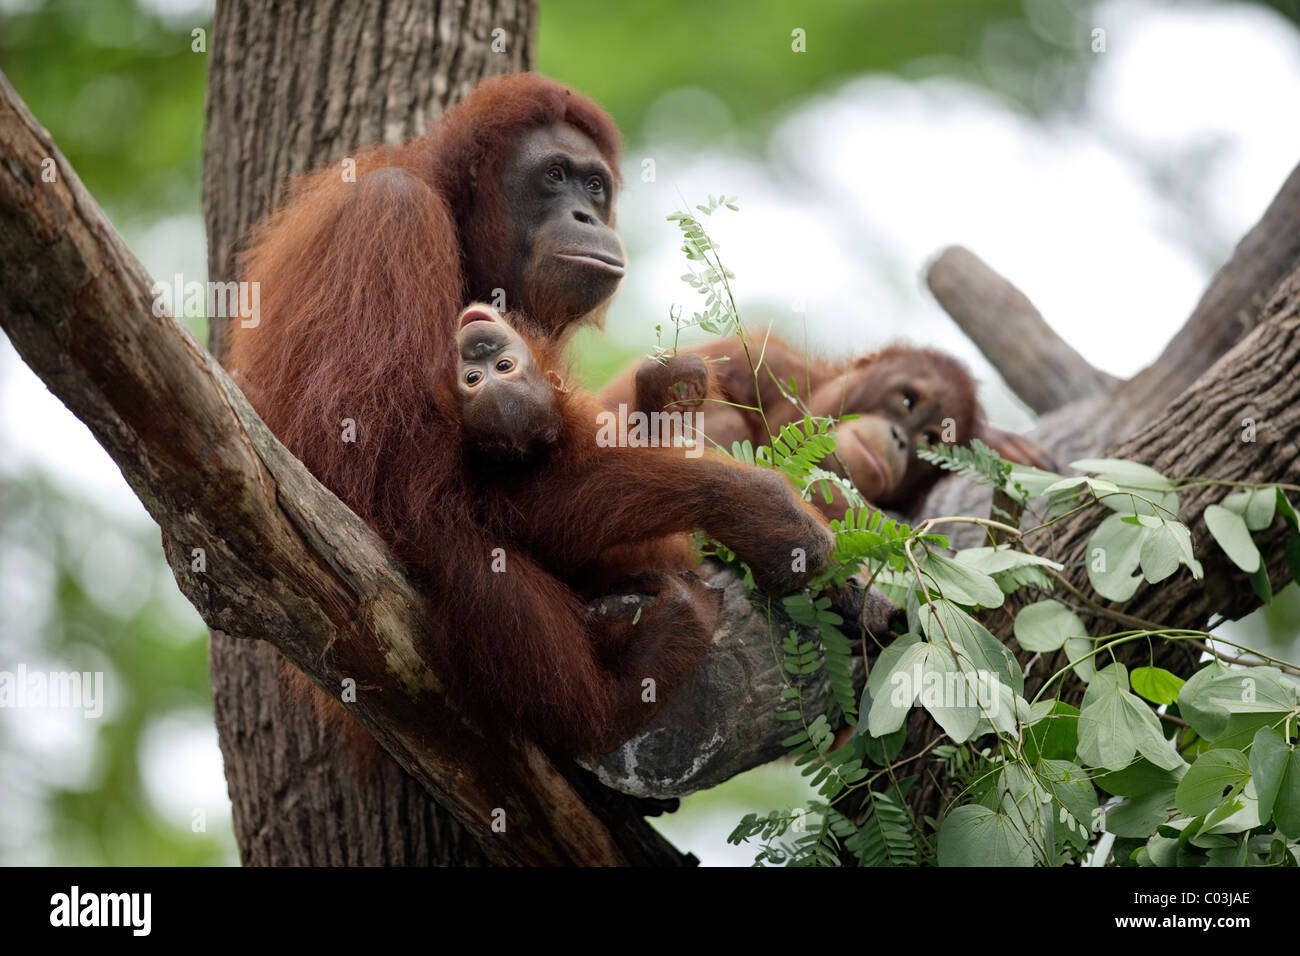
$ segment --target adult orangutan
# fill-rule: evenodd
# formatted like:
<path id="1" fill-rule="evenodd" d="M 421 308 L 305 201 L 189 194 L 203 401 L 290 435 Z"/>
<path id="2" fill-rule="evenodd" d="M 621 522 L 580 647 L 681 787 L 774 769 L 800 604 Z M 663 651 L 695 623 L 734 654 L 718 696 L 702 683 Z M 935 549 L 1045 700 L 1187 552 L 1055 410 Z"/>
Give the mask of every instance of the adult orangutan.
<path id="1" fill-rule="evenodd" d="M 760 365 L 756 376 L 740 338 L 719 339 L 660 361 L 650 360 L 628 369 L 600 394 L 608 408 L 624 403 L 643 411 L 691 407 L 702 413 L 704 440 L 728 450 L 733 442 L 748 440 L 755 446 L 769 442 L 769 435 L 807 412 L 815 416 L 858 416 L 836 425 L 837 451 L 823 464 L 851 481 L 869 503 L 909 513 L 917 509 L 943 472 L 914 454 L 922 444 L 965 444 L 978 437 L 1011 461 L 1051 468 L 1045 454 L 1031 441 L 989 426 L 977 401 L 974 382 L 960 362 L 939 351 L 896 344 L 866 357 L 841 361 L 819 361 L 797 351 L 776 336 L 769 336 L 764 343 L 751 344 L 750 353 Z M 830 503 L 815 495 L 818 505 L 829 518 L 842 518 L 847 504 L 837 490 Z M 792 380 L 801 404 L 789 401 Z"/>
<path id="2" fill-rule="evenodd" d="M 641 643 L 651 659 L 686 613 L 707 619 L 714 603 L 664 575 L 639 585 L 646 599 L 637 618 L 599 615 L 585 608 L 583 598 L 508 536 L 486 529 L 476 517 L 483 497 L 464 466 L 457 375 L 457 315 L 468 300 L 503 302 L 527 315 L 535 335 L 558 341 L 580 322 L 598 320 L 624 272 L 622 247 L 613 229 L 619 139 L 610 118 L 589 100 L 540 75 L 524 74 L 485 80 L 425 136 L 401 148 L 375 148 L 357 157 L 355 183 L 333 166 L 298 181 L 288 203 L 257 229 L 242 259 L 242 280 L 260 282 L 260 322 L 248 329 L 232 324 L 227 362 L 270 429 L 313 473 L 382 536 L 408 568 L 429 605 L 431 655 L 452 697 L 560 751 L 581 752 L 607 747 L 628 710 L 621 687 L 592 649 Z M 827 530 L 788 508 L 770 508 L 752 516 L 763 533 L 748 555 L 758 566 L 775 566 L 800 547 L 812 558 L 826 551 Z M 555 538 L 591 534 L 588 523 L 566 525 L 573 511 L 556 511 Z M 611 507 L 599 489 L 589 489 L 591 514 Z"/>

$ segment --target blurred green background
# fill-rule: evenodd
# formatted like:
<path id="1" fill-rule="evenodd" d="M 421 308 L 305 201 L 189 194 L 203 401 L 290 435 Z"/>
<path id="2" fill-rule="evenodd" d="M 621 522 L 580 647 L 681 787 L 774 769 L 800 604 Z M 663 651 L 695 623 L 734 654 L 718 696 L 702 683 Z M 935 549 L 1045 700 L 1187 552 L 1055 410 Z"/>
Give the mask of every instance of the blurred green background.
<path id="1" fill-rule="evenodd" d="M 718 191 L 735 191 L 716 170 L 744 169 L 738 178 L 767 174 L 815 208 L 825 184 L 815 167 L 793 163 L 779 131 L 862 77 L 890 78 L 889 89 L 957 90 L 977 100 L 990 122 L 1013 122 L 1017 130 L 1047 138 L 1085 134 L 1125 167 L 1160 220 L 1153 228 L 1186 273 L 1178 307 L 1198 290 L 1300 155 L 1292 140 L 1270 145 L 1258 206 L 1219 216 L 1205 170 L 1242 178 L 1233 150 L 1252 143 L 1254 126 L 1184 144 L 1154 146 L 1097 107 L 1101 79 L 1093 74 L 1109 67 L 1089 46 L 1090 24 L 1164 24 L 1172 37 L 1198 23 L 1245 29 L 1278 43 L 1280 69 L 1300 85 L 1296 4 L 1090 4 L 1062 0 L 824 0 L 813 5 L 726 0 L 612 5 L 584 0 L 542 0 L 538 68 L 589 93 L 612 112 L 626 138 L 629 159 L 654 146 L 660 155 L 695 155 L 722 143 L 721 157 L 712 169 Z M 104 670 L 111 702 L 101 720 L 84 720 L 79 714 L 0 711 L 0 863 L 229 864 L 237 862 L 214 733 L 206 663 L 206 632 L 169 577 L 156 530 L 102 460 L 79 482 L 77 459 L 59 458 L 59 447 L 87 441 L 75 422 L 45 427 L 26 397 L 35 394 L 29 374 L 6 343 L 0 373 L 0 669 Z M 190 52 L 191 29 L 210 26 L 210 8 L 183 0 L 0 0 L 0 66 L 91 191 L 155 276 L 203 275 L 204 253 L 199 198 L 206 57 Z M 778 764 L 689 801 L 661 826 L 707 862 L 745 862 L 753 854 L 721 846 L 726 830 L 743 814 L 800 802 L 800 778 Z M 611 336 L 586 335 L 581 342 L 582 373 L 594 385 L 651 344 L 661 304 L 630 305 L 611 319 Z M 1292 657 L 1300 609 L 1294 586 L 1233 633 Z M 893 247 L 866 232 L 852 240 L 886 287 L 909 286 L 897 309 L 915 308 L 912 252 L 872 254 Z M 645 194 L 628 199 L 649 226 L 631 231 L 622 219 L 632 258 L 672 260 L 673 234 Z M 993 382 L 989 406 L 1027 420 Z M 792 28 L 806 30 L 808 52 L 789 55 Z M 1128 357 L 1129 371 L 1155 356 L 1148 347 Z M 1138 89 L 1145 80 L 1138 65 L 1120 77 Z M 766 271 L 731 261 L 743 278 Z M 1276 123 L 1292 123 L 1294 97 Z"/>

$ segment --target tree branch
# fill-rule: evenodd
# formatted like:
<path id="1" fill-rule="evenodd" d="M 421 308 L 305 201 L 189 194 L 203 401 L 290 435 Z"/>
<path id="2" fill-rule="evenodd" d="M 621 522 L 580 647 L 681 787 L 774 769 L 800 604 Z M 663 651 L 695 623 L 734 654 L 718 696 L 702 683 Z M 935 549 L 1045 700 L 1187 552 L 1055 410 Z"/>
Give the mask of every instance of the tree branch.
<path id="1" fill-rule="evenodd" d="M 1252 333 L 1228 352 L 1150 424 L 1107 452 L 1107 456 L 1141 461 L 1174 479 L 1196 476 L 1248 483 L 1293 481 L 1300 472 L 1300 320 L 1300 273 L 1298 269 L 1283 282 Z M 1206 579 L 1200 583 L 1185 572 L 1156 586 L 1144 585 L 1121 607 L 1125 614 L 1177 628 L 1201 628 L 1214 612 L 1236 619 L 1260 606 L 1246 576 L 1227 560 L 1210 535 L 1201 516 L 1206 506 L 1220 502 L 1232 489 L 1209 484 L 1180 493 L 1180 519 L 1192 529 L 1198 558 L 1204 563 Z M 1099 517 L 1085 512 L 1051 528 L 1047 554 L 1069 566 L 1074 584 L 1086 586 L 1086 546 Z M 1271 531 L 1255 534 L 1274 585 L 1280 587 L 1290 580 L 1283 549 L 1284 527 L 1279 514 Z"/>
<path id="2" fill-rule="evenodd" d="M 810 720 L 827 711 L 834 699 L 825 670 L 793 677 L 784 670 L 781 644 L 793 625 L 780 608 L 780 603 L 756 600 L 734 571 L 714 567 L 708 583 L 725 588 L 721 622 L 710 654 L 646 725 L 613 753 L 580 761 L 606 785 L 640 797 L 675 798 L 712 787 L 737 774 L 782 756 L 787 751 L 780 742 L 792 732 L 789 722 L 779 720 L 781 692 L 788 682 L 800 690 L 803 711 Z M 836 596 L 835 609 L 846 620 L 845 629 L 861 648 L 868 632 L 885 635 L 900 612 L 881 595 L 857 590 Z M 865 662 L 855 659 L 854 682 L 859 692 L 866 681 Z M 801 640 L 820 641 L 815 629 L 800 629 Z"/>
<path id="3" fill-rule="evenodd" d="M 1013 392 L 1040 414 L 1093 394 L 1110 392 L 1120 380 L 1092 366 L 1049 326 L 1037 309 L 1022 292 L 966 248 L 954 246 L 943 251 L 929 266 L 925 280 L 938 302 L 996 368 Z"/>
<path id="4" fill-rule="evenodd" d="M 1111 441 L 1148 421 L 1261 322 L 1262 308 L 1282 282 L 1300 263 L 1300 164 L 1290 174 L 1257 224 L 1240 240 L 1228 262 L 1216 274 L 1187 321 L 1152 364 L 1120 386 L 1094 427 Z"/>

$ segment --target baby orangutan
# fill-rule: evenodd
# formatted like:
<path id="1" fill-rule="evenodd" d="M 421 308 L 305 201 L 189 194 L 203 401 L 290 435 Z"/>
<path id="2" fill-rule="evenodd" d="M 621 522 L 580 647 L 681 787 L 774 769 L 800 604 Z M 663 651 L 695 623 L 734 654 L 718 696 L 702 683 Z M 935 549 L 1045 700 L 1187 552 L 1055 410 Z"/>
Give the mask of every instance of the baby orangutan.
<path id="1" fill-rule="evenodd" d="M 693 575 L 695 559 L 687 532 L 698 529 L 728 546 L 751 567 L 757 587 L 772 595 L 788 594 L 822 570 L 834 544 L 824 518 L 799 497 L 782 476 L 768 469 L 744 466 L 711 452 L 691 458 L 672 447 L 621 447 L 597 441 L 598 421 L 605 409 L 593 396 L 564 387 L 550 344 L 524 337 L 522 317 L 507 318 L 490 306 L 475 303 L 461 313 L 457 335 L 464 460 L 469 486 L 476 489 L 476 519 L 490 537 L 509 543 L 572 589 L 574 601 L 587 601 L 614 593 L 631 593 L 649 598 L 626 611 L 626 626 L 602 628 L 602 643 L 555 665 L 582 670 L 597 697 L 610 696 L 615 712 L 609 746 L 627 737 L 680 681 L 709 646 L 717 622 L 718 594 Z M 644 701 L 647 678 L 654 680 L 655 701 Z"/>

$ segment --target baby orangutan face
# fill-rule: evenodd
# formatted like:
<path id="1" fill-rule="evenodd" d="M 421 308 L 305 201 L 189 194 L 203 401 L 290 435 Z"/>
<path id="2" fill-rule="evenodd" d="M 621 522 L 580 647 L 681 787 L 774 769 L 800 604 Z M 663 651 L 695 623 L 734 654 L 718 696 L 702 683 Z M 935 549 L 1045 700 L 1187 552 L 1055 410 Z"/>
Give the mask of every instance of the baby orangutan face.
<path id="1" fill-rule="evenodd" d="M 461 399 L 463 432 L 470 444 L 489 458 L 507 462 L 530 461 L 558 440 L 562 414 L 548 373 L 540 366 L 523 336 L 493 307 L 476 302 L 460 314 L 457 344 L 459 353 L 458 390 Z"/>

